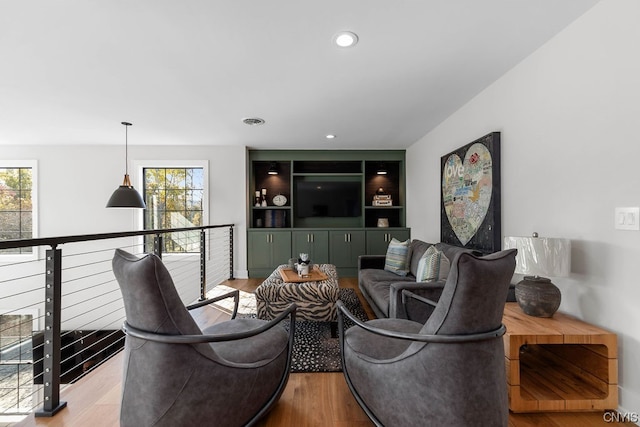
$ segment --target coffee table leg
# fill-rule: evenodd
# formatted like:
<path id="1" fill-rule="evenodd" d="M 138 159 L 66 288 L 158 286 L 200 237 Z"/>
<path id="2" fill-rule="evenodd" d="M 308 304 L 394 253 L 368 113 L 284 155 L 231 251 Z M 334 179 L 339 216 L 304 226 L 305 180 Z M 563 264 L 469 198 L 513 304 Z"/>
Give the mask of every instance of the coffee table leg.
<path id="1" fill-rule="evenodd" d="M 333 338 L 337 338 L 338 334 L 337 328 L 338 324 L 336 321 L 332 321 L 334 322 L 330 322 L 331 333 L 331 337 Z"/>

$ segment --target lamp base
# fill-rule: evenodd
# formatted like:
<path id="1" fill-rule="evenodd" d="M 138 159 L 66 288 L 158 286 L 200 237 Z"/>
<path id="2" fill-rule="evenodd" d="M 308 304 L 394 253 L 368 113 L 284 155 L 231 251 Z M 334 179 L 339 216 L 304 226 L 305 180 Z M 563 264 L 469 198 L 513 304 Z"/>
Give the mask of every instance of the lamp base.
<path id="1" fill-rule="evenodd" d="M 515 294 L 517 302 L 525 314 L 536 317 L 552 317 L 559 307 L 561 300 L 561 291 L 547 278 L 535 276 L 526 276 L 515 287 Z"/>

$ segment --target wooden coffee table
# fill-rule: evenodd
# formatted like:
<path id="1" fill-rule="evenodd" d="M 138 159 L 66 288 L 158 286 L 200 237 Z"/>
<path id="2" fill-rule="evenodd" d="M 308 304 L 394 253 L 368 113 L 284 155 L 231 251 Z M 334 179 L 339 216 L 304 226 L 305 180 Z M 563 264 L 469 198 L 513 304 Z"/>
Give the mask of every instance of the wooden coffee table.
<path id="1" fill-rule="evenodd" d="M 556 312 L 551 319 L 527 316 L 516 303 L 506 303 L 503 321 L 507 329 L 504 339 L 509 400 L 509 409 L 514 412 L 558 411 L 591 411 L 611 409 L 615 410 L 618 406 L 618 380 L 617 335 L 562 313 Z"/>

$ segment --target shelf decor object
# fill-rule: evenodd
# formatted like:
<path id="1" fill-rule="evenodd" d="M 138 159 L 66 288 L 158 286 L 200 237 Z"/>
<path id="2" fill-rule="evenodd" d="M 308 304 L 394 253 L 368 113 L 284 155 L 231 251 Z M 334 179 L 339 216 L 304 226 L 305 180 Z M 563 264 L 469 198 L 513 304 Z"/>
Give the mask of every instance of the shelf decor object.
<path id="1" fill-rule="evenodd" d="M 130 122 L 121 122 L 121 124 L 125 126 L 125 172 L 123 184 L 118 187 L 110 197 L 106 206 L 108 208 L 112 208 L 116 207 L 121 208 L 140 208 L 145 209 L 146 205 L 142 197 L 134 188 L 131 183 L 128 173 L 128 127 L 132 125 Z"/>
<path id="2" fill-rule="evenodd" d="M 551 281 L 547 276 L 554 277 L 565 277 L 570 274 L 571 266 L 571 243 L 569 239 L 555 238 L 540 238 L 535 231 L 531 237 L 504 237 L 503 249 L 517 248 L 518 252 L 516 258 L 516 266 L 515 273 L 526 275 L 515 287 L 515 293 L 518 304 L 527 315 L 538 317 L 552 317 L 559 307 L 561 300 L 561 292 Z"/>
<path id="3" fill-rule="evenodd" d="M 392 200 L 391 195 L 385 193 L 384 189 L 381 186 L 376 192 L 376 193 L 373 197 L 372 206 L 378 207 L 385 206 L 392 206 L 393 204 Z"/>

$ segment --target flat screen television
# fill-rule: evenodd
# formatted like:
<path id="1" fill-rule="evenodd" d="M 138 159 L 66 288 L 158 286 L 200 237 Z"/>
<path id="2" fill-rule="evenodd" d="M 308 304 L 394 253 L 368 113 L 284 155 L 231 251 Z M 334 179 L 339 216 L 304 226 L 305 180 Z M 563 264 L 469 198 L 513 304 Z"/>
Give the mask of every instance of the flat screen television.
<path id="1" fill-rule="evenodd" d="M 322 217 L 357 217 L 361 215 L 361 183 L 353 181 L 301 181 L 296 184 L 294 206 L 297 218 Z"/>

